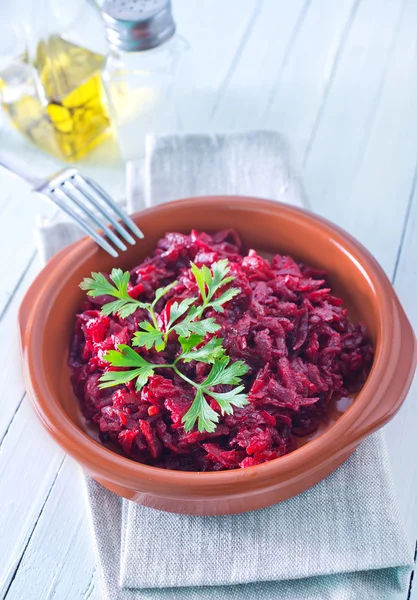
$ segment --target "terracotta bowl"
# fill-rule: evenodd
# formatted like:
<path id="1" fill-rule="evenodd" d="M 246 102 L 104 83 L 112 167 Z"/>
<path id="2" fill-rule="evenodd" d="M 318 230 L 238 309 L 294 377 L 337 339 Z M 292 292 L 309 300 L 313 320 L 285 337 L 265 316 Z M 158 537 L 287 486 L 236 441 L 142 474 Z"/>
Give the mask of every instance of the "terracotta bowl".
<path id="1" fill-rule="evenodd" d="M 220 515 L 254 510 L 288 499 L 319 482 L 346 460 L 361 440 L 389 421 L 399 409 L 409 388 L 415 368 L 416 356 L 413 331 L 390 283 L 380 266 L 360 244 L 336 226 L 303 210 L 273 202 L 253 198 L 224 196 L 188 199 L 152 208 L 135 216 L 146 237 L 115 260 L 88 239 L 84 239 L 64 249 L 49 262 L 32 285 L 23 302 L 19 313 L 24 373 L 26 387 L 37 414 L 46 429 L 61 447 L 77 461 L 93 478 L 117 494 L 153 508 L 180 513 L 202 515 Z M 343 298 L 354 319 L 360 319 L 366 324 L 376 348 L 374 364 L 365 385 L 346 412 L 336 416 L 320 434 L 288 455 L 254 467 L 223 472 L 197 473 L 172 471 L 139 464 L 104 447 L 95 438 L 97 433 L 84 422 L 70 384 L 67 363 L 68 347 L 76 313 L 83 299 L 83 293 L 78 287 L 79 282 L 93 271 L 108 271 L 115 266 L 130 269 L 151 253 L 158 239 L 168 231 L 188 232 L 192 229 L 211 231 L 234 227 L 242 237 L 245 247 L 268 253 L 284 252 L 327 271 L 334 290 Z"/>

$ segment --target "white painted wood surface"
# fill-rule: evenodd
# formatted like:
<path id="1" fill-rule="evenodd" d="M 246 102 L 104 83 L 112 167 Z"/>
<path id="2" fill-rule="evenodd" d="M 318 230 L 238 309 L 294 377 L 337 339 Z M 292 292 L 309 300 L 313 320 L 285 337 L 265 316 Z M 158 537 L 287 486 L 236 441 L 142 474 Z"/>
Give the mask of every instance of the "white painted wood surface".
<path id="1" fill-rule="evenodd" d="M 197 109 L 202 128 L 215 131 L 269 128 L 285 132 L 303 169 L 306 188 L 314 210 L 346 228 L 371 250 L 392 279 L 415 328 L 417 324 L 417 76 L 417 1 L 411 0 L 191 0 L 174 0 L 174 10 L 179 29 L 191 42 L 197 67 L 195 81 L 199 98 Z M 0 487 L 0 597 L 9 600 L 99 600 L 100 594 L 97 584 L 81 474 L 71 459 L 66 458 L 41 429 L 25 396 L 20 371 L 16 318 L 19 302 L 39 269 L 32 233 L 36 215 L 49 209 L 22 184 L 0 171 Z M 417 466 L 416 405 L 417 387 L 415 383 L 401 412 L 385 429 L 400 507 L 412 545 L 417 539 Z M 116 196 L 123 194 L 124 175 L 113 144 L 99 148 L 82 162 L 82 169 L 96 178 Z M 4 119 L 0 121 L 0 150 L 9 149 L 29 170 L 46 175 L 58 167 L 60 163 L 38 151 L 8 126 Z M 416 586 L 397 598 L 417 600 Z"/>

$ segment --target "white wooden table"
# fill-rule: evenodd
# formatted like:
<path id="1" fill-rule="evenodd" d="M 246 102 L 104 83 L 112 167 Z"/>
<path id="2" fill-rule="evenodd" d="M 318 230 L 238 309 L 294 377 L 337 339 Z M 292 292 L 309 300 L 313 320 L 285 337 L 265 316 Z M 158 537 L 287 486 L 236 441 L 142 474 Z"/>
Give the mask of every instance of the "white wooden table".
<path id="1" fill-rule="evenodd" d="M 291 140 L 313 209 L 350 231 L 371 250 L 390 277 L 415 327 L 417 322 L 417 0 L 174 0 L 174 10 L 179 29 L 191 42 L 198 67 L 196 83 L 201 92 L 198 108 L 204 128 L 217 131 L 269 128 L 283 132 Z M 9 600 L 83 600 L 100 598 L 85 506 L 82 480 L 77 466 L 57 448 L 40 427 L 26 398 L 20 371 L 16 318 L 21 299 L 40 268 L 32 233 L 37 213 L 46 213 L 44 203 L 29 193 L 25 185 L 0 171 L 0 597 Z M 415 385 L 400 413 L 385 429 L 400 506 L 412 546 L 417 539 L 417 480 L 416 389 Z M 82 168 L 101 182 L 116 197 L 123 193 L 124 175 L 113 144 L 99 148 L 82 162 Z M 57 161 L 35 149 L 2 120 L 0 124 L 0 150 L 9 149 L 33 172 L 46 175 L 57 168 Z M 417 586 L 398 596 L 398 600 L 417 599 Z"/>

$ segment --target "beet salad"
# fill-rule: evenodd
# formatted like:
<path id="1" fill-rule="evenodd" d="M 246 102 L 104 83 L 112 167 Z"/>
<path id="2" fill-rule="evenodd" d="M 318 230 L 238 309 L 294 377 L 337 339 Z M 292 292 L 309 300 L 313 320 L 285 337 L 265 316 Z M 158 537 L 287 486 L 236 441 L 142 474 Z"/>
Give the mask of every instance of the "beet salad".
<path id="1" fill-rule="evenodd" d="M 316 431 L 325 420 L 334 401 L 357 391 L 364 382 L 373 360 L 373 349 L 363 325 L 351 321 L 341 299 L 333 295 L 325 274 L 288 256 L 276 255 L 269 261 L 252 250 L 243 253 L 239 237 L 232 229 L 211 234 L 193 231 L 189 234 L 169 233 L 159 241 L 153 255 L 127 273 L 115 268 L 109 273 L 93 273 L 79 285 L 86 293 L 86 299 L 76 320 L 69 358 L 72 384 L 86 419 L 97 425 L 101 441 L 135 461 L 163 468 L 192 471 L 213 471 L 250 467 L 285 455 L 296 447 L 299 439 Z"/>

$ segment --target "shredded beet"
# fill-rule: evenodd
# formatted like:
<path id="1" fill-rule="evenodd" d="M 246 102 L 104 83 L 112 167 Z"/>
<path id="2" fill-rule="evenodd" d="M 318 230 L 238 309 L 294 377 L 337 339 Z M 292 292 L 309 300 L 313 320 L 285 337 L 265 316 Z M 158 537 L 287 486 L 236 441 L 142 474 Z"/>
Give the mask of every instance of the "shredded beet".
<path id="1" fill-rule="evenodd" d="M 194 398 L 193 388 L 171 370 L 165 369 L 154 375 L 139 393 L 133 382 L 113 388 L 99 390 L 99 378 L 110 366 L 102 357 L 119 344 L 128 344 L 146 314 L 140 309 L 126 319 L 103 316 L 99 308 L 112 298 L 103 297 L 87 300 L 76 320 L 69 361 L 72 383 L 86 419 L 98 425 L 102 442 L 116 444 L 125 455 L 139 462 L 169 469 L 193 471 L 213 471 L 249 467 L 280 457 L 294 449 L 297 437 L 313 433 L 326 418 L 332 401 L 357 391 L 365 379 L 372 363 L 373 349 L 362 324 L 355 324 L 350 320 L 341 300 L 333 295 L 324 273 L 300 263 L 288 256 L 275 255 L 270 261 L 251 250 L 244 256 L 238 235 L 232 229 L 212 234 L 192 232 L 188 235 L 169 233 L 159 241 L 153 255 L 131 270 L 130 295 L 146 302 L 153 300 L 155 289 L 177 280 L 177 284 L 158 303 L 157 310 L 162 320 L 172 301 L 198 295 L 190 269 L 190 261 L 201 267 L 227 257 L 234 279 L 231 285 L 240 289 L 240 293 L 226 304 L 224 313 L 206 312 L 222 327 L 218 333 L 231 360 L 243 359 L 251 369 L 243 379 L 250 403 L 242 408 L 235 408 L 233 414 L 220 417 L 215 432 L 185 431 L 181 421 Z M 149 362 L 161 364 L 171 361 L 180 348 L 175 333 L 163 352 L 141 348 L 140 352 Z M 197 381 L 208 373 L 209 365 L 191 362 L 185 366 L 185 375 Z M 211 408 L 220 412 L 214 399 Z"/>

